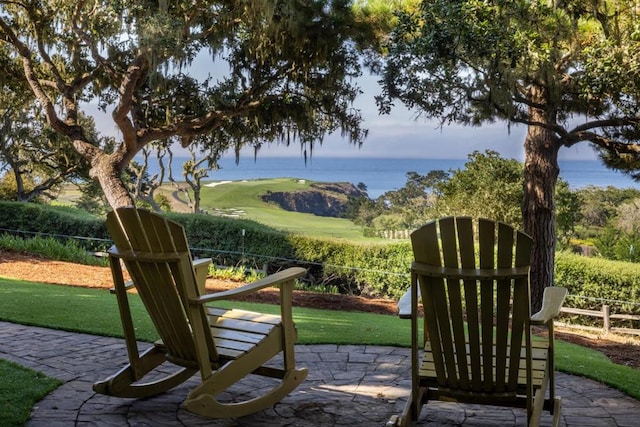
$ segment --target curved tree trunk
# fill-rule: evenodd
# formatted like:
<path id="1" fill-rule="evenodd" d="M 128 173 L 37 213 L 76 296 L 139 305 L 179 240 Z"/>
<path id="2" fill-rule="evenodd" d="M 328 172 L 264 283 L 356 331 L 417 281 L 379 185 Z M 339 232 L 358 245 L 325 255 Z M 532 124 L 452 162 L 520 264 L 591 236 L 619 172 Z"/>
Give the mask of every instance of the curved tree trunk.
<path id="1" fill-rule="evenodd" d="M 101 154 L 92 163 L 92 167 L 90 173 L 91 177 L 98 181 L 106 197 L 108 202 L 112 209 L 129 206 L 134 206 L 134 201 L 122 181 L 121 177 L 122 171 L 126 162 L 105 154 Z"/>
<path id="2" fill-rule="evenodd" d="M 522 208 L 524 224 L 524 231 L 532 237 L 534 242 L 531 263 L 531 296 L 533 313 L 538 311 L 541 307 L 544 288 L 554 284 L 554 262 L 556 242 L 555 223 L 555 202 L 554 197 L 555 187 L 559 173 L 557 159 L 560 142 L 552 131 L 539 125 L 529 125 L 524 145 L 526 156 L 524 174 L 524 196 Z M 531 108 L 530 117 L 533 122 L 544 123 L 550 123 L 549 118 L 543 110 Z"/>

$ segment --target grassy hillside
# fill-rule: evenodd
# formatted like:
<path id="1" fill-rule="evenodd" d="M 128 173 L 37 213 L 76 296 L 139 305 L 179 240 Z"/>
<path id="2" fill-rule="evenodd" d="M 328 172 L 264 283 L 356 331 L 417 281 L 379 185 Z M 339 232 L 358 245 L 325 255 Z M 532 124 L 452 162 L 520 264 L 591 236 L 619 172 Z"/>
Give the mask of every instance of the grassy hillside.
<path id="1" fill-rule="evenodd" d="M 204 186 L 201 192 L 201 209 L 214 214 L 222 214 L 254 220 L 273 228 L 294 232 L 302 233 L 309 236 L 340 238 L 355 241 L 382 242 L 382 239 L 363 237 L 362 228 L 345 219 L 322 217 L 310 214 L 285 211 L 275 204 L 263 202 L 260 197 L 270 191 L 275 192 L 283 191 L 288 192 L 309 189 L 313 181 L 301 180 L 294 178 L 269 179 L 227 182 L 213 186 Z M 189 211 L 184 196 L 172 184 L 165 184 L 156 192 L 165 196 L 172 202 L 174 211 L 181 212 Z M 55 204 L 72 205 L 78 199 L 80 194 L 75 186 L 68 185 L 61 193 Z"/>
<path id="2" fill-rule="evenodd" d="M 274 228 L 295 232 L 299 232 L 310 236 L 342 238 L 359 241 L 376 239 L 365 239 L 362 232 L 362 228 L 345 219 L 322 217 L 309 214 L 285 211 L 275 204 L 266 203 L 261 200 L 260 196 L 270 191 L 283 191 L 288 192 L 309 189 L 312 182 L 299 180 L 291 178 L 239 181 L 221 184 L 211 187 L 203 187 L 201 205 L 204 210 L 211 211 L 219 210 L 227 212 L 236 211 L 241 211 L 242 217 L 254 220 Z"/>

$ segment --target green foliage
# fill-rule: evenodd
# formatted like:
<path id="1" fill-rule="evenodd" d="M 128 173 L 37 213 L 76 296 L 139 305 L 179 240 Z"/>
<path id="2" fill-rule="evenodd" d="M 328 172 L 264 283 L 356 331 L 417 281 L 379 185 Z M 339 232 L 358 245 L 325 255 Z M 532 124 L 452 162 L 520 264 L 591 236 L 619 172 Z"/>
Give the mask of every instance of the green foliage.
<path id="1" fill-rule="evenodd" d="M 30 238 L 22 238 L 17 236 L 6 234 L 0 234 L 0 250 L 25 253 L 30 254 L 37 255 L 48 259 L 90 265 L 106 265 L 107 259 L 100 259 L 88 253 L 86 249 L 81 247 L 76 240 L 68 239 L 64 241 L 50 237 L 43 238 L 38 236 Z"/>
<path id="2" fill-rule="evenodd" d="M 10 67 L 3 63 L 4 76 L 0 82 L 0 115 L 2 119 L 0 123 L 0 165 L 5 165 L 7 172 L 0 184 L 0 200 L 29 201 L 43 202 L 54 197 L 60 186 L 65 180 L 75 178 L 84 166 L 83 160 L 73 149 L 69 141 L 54 133 L 43 116 L 41 108 L 27 89 L 26 82 L 19 81 L 17 69 Z M 16 66 L 17 62 L 13 60 L 11 66 Z"/>
<path id="3" fill-rule="evenodd" d="M 600 230 L 600 231 L 595 239 L 593 239 L 594 244 L 597 249 L 599 254 L 605 258 L 610 259 L 616 259 L 616 245 L 620 235 L 620 231 L 611 226 L 607 226 Z"/>
<path id="4" fill-rule="evenodd" d="M 377 99 L 380 112 L 389 113 L 397 100 L 426 119 L 436 119 L 441 125 L 456 124 L 476 126 L 501 120 L 509 124 L 522 124 L 528 128 L 524 143 L 525 155 L 523 213 L 523 229 L 541 244 L 534 245 L 531 275 L 533 307 L 540 307 L 543 287 L 552 285 L 553 277 L 548 268 L 555 251 L 554 187 L 558 173 L 558 154 L 563 147 L 573 147 L 579 143 L 589 143 L 601 150 L 603 159 L 612 167 L 638 171 L 638 153 L 640 136 L 640 60 L 639 27 L 635 0 L 616 1 L 614 11 L 611 1 L 556 2 L 487 0 L 423 0 L 416 13 L 401 11 L 389 42 L 389 51 L 382 73 L 382 93 Z M 581 124 L 574 125 L 572 117 L 581 117 Z"/>
<path id="5" fill-rule="evenodd" d="M 414 172 L 408 172 L 406 185 L 399 190 L 389 191 L 375 201 L 361 202 L 354 222 L 370 227 L 367 233 L 375 235 L 381 230 L 391 230 L 414 229 L 436 217 L 449 215 L 493 218 L 522 229 L 521 205 L 523 196 L 523 164 L 515 159 L 504 159 L 496 151 L 488 150 L 483 153 L 476 151 L 470 154 L 463 168 L 447 172 L 436 170 L 422 176 Z M 560 179 L 556 188 L 557 207 L 556 212 L 558 238 L 566 245 L 573 234 L 579 215 L 580 199 L 577 193 L 570 190 L 568 184 Z"/>
<path id="6" fill-rule="evenodd" d="M 617 215 L 618 207 L 632 200 L 640 197 L 640 190 L 629 188 L 625 189 L 621 189 L 609 186 L 605 188 L 591 186 L 586 188 L 579 190 L 580 197 L 582 201 L 580 214 L 581 219 L 580 224 L 587 228 L 590 227 L 605 227 L 609 221 Z"/>
<path id="7" fill-rule="evenodd" d="M 399 296 L 408 284 L 405 276 L 410 254 L 410 246 L 407 242 L 395 244 L 372 244 L 354 243 L 341 240 L 314 238 L 299 234 L 287 233 L 269 228 L 253 221 L 224 218 L 200 214 L 186 214 L 172 213 L 167 216 L 184 226 L 195 257 L 212 257 L 217 265 L 239 265 L 260 269 L 267 262 L 272 269 L 295 264 L 309 268 L 313 281 L 330 287 L 338 286 L 343 293 L 363 294 L 379 296 Z"/>
<path id="8" fill-rule="evenodd" d="M 567 182 L 559 179 L 556 185 L 555 191 L 556 207 L 556 234 L 560 249 L 569 248 L 571 239 L 575 236 L 575 229 L 581 218 L 581 214 L 580 209 L 582 205 L 582 201 L 580 195 L 577 191 L 571 191 Z"/>
<path id="9" fill-rule="evenodd" d="M 63 383 L 56 379 L 47 377 L 43 374 L 5 360 L 0 359 L 0 393 L 0 425 L 7 427 L 17 427 L 24 426 L 29 419 L 34 404 Z"/>
<path id="10" fill-rule="evenodd" d="M 553 112 L 554 125 L 561 126 L 573 112 L 597 118 L 608 111 L 621 117 L 632 117 L 637 114 L 640 79 L 636 78 L 640 55 L 637 40 L 638 28 L 634 2 L 630 0 L 618 2 L 617 14 L 609 11 L 607 2 L 555 2 L 552 7 L 546 2 L 531 2 L 422 0 L 418 13 L 401 11 L 390 42 L 390 53 L 384 74 L 384 89 L 379 101 L 382 110 L 387 112 L 395 98 L 412 108 L 416 108 L 428 117 L 440 119 L 443 124 L 456 123 L 475 125 L 500 119 L 536 126 L 529 119 L 530 107 L 534 106 L 538 95 L 546 97 L 546 111 Z M 631 142 L 638 131 L 637 124 L 629 122 L 613 123 L 609 121 L 587 128 L 592 132 L 600 132 L 613 136 L 615 140 Z M 561 137 L 576 142 L 595 135 L 582 135 L 579 126 L 570 132 L 557 134 Z M 615 135 L 613 131 L 618 126 L 630 132 Z M 542 91 L 530 90 L 534 86 Z"/>
<path id="11" fill-rule="evenodd" d="M 521 228 L 522 224 L 521 204 L 523 197 L 523 164 L 515 159 L 503 159 L 496 151 L 488 150 L 483 153 L 476 151 L 469 155 L 465 167 L 454 172 L 449 180 L 444 181 L 438 186 L 441 193 L 438 203 L 440 213 L 447 215 L 482 217 L 494 219 Z"/>
<path id="12" fill-rule="evenodd" d="M 15 175 L 12 171 L 8 171 L 0 177 L 0 200 L 9 201 L 17 201 L 19 197 L 18 196 L 18 188 L 16 179 Z M 25 176 L 22 183 L 25 192 L 29 192 L 35 188 L 35 183 L 32 176 Z M 33 201 L 40 201 L 40 198 L 37 198 Z"/>
<path id="13" fill-rule="evenodd" d="M 603 300 L 607 300 L 605 303 L 611 306 L 612 313 L 640 314 L 640 264 L 617 261 L 612 261 L 599 258 L 586 257 L 559 251 L 556 257 L 555 272 L 556 285 L 567 287 L 570 295 L 566 305 L 575 308 L 598 309 L 603 305 Z"/>
<path id="14" fill-rule="evenodd" d="M 81 194 L 80 198 L 75 203 L 76 208 L 96 216 L 104 218 L 110 209 L 108 202 L 99 184 L 95 181 L 92 180 L 79 185 L 79 187 Z"/>
<path id="15" fill-rule="evenodd" d="M 398 190 L 386 192 L 376 201 L 380 209 L 384 213 L 389 213 L 397 218 L 402 218 L 397 220 L 398 225 L 393 229 L 412 228 L 416 228 L 420 225 L 436 216 L 436 203 L 439 193 L 439 187 L 442 182 L 446 182 L 449 178 L 449 173 L 439 170 L 433 170 L 422 176 L 412 170 L 406 174 L 407 180 L 405 186 Z M 371 222 L 375 226 L 375 221 Z"/>
<path id="16" fill-rule="evenodd" d="M 618 229 L 611 226 L 607 226 L 602 230 L 594 241 L 599 254 L 608 259 L 629 262 L 640 262 L 640 230 L 636 227 L 630 231 Z"/>
<path id="17" fill-rule="evenodd" d="M 315 239 L 308 238 L 300 235 L 290 235 L 288 241 L 295 250 L 294 256 L 298 259 L 308 261 L 311 275 L 326 280 L 331 277 L 330 285 L 337 285 L 342 293 L 361 294 L 372 296 L 380 296 L 399 297 L 408 287 L 408 266 L 412 256 L 410 246 L 408 242 L 392 244 L 358 244 L 346 242 Z"/>
<path id="18" fill-rule="evenodd" d="M 339 131 L 351 143 L 360 144 L 366 135 L 359 111 L 351 107 L 359 91 L 355 79 L 362 72 L 358 43 L 370 45 L 367 39 L 377 30 L 363 19 L 355 18 L 351 2 L 340 1 L 232 0 L 228 1 L 185 2 L 169 7 L 167 2 L 101 2 L 89 4 L 81 2 L 3 3 L 0 30 L 3 55 L 13 66 L 10 75 L 27 87 L 25 97 L 34 98 L 54 130 L 65 138 L 58 146 L 71 145 L 89 163 L 113 207 L 132 202 L 119 174 L 135 155 L 151 142 L 195 144 L 205 152 L 218 153 L 247 146 L 257 148 L 268 142 L 298 143 L 310 149 L 327 134 Z M 102 110 L 115 108 L 112 118 L 121 135 L 112 156 L 90 136 L 86 125 L 79 120 L 87 99 L 95 99 Z M 31 78 L 28 71 L 36 69 L 39 78 Z M 210 76 L 201 74 L 202 69 L 213 70 Z M 53 60 L 47 52 L 55 52 Z"/>
<path id="19" fill-rule="evenodd" d="M 172 207 L 171 203 L 169 199 L 166 195 L 162 194 L 154 195 L 154 199 L 163 212 L 168 212 L 172 211 Z"/>
<path id="20" fill-rule="evenodd" d="M 250 283 L 265 277 L 264 273 L 258 271 L 254 269 L 250 269 L 243 266 L 227 267 L 222 267 L 211 264 L 209 270 L 209 276 L 215 279 Z"/>
<path id="21" fill-rule="evenodd" d="M 69 239 L 73 240 L 87 250 L 106 250 L 107 242 L 78 239 L 74 237 L 97 239 L 109 239 L 104 221 L 78 209 L 69 207 L 39 205 L 31 203 L 5 202 L 0 202 L 0 223 L 3 231 L 28 237 L 40 233 L 47 235 L 51 234 L 64 241 Z"/>

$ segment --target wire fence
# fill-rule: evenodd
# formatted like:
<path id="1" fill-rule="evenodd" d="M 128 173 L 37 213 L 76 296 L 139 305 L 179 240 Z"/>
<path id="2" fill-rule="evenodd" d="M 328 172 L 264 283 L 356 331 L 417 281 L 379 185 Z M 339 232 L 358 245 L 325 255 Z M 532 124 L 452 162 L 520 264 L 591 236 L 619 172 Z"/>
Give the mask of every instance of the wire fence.
<path id="1" fill-rule="evenodd" d="M 298 259 L 246 252 L 242 246 L 240 250 L 227 250 L 190 246 L 191 253 L 201 254 L 214 254 L 224 256 L 233 256 L 236 258 L 250 260 L 250 259 L 267 261 L 281 263 L 321 267 L 325 269 L 340 270 L 346 272 L 362 272 L 382 274 L 397 277 L 411 278 L 409 273 L 402 273 L 351 266 L 346 266 L 328 263 Z M 107 250 L 113 243 L 110 239 L 106 239 L 91 237 L 59 234 L 55 233 L 35 232 L 0 228 L 0 232 L 37 237 L 48 237 L 57 239 L 78 241 L 95 242 L 104 246 L 104 251 L 93 251 L 97 255 Z"/>

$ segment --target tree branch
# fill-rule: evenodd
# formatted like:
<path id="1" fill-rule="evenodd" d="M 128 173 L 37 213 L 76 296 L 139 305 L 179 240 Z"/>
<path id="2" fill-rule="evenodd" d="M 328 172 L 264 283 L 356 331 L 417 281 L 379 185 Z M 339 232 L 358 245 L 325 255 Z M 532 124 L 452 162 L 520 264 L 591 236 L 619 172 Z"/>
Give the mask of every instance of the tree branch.
<path id="1" fill-rule="evenodd" d="M 130 151 L 137 152 L 140 147 L 135 127 L 128 116 L 134 103 L 137 90 L 142 84 L 148 71 L 148 62 L 144 53 L 140 51 L 137 56 L 128 68 L 126 73 L 122 80 L 119 90 L 120 95 L 120 99 L 112 114 L 114 121 L 122 131 L 124 143 Z M 155 139 L 165 139 L 163 138 L 152 138 L 149 142 Z"/>

